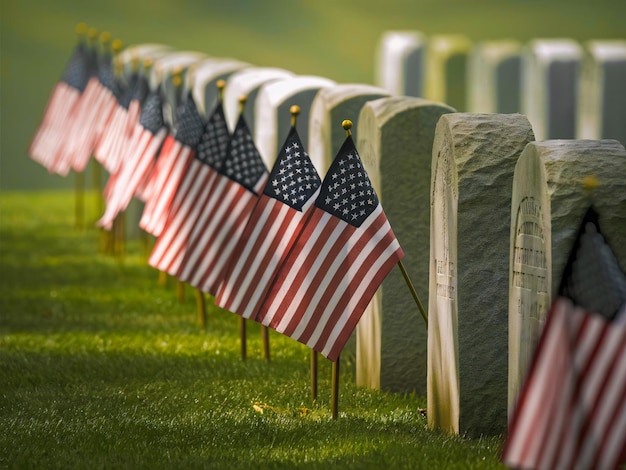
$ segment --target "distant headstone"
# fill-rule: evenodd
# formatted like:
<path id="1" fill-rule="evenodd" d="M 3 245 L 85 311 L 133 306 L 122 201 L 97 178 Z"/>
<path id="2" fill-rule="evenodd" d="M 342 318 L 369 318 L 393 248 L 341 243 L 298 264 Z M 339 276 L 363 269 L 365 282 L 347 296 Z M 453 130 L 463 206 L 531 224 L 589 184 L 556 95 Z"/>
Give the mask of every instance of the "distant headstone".
<path id="1" fill-rule="evenodd" d="M 231 59 L 221 59 L 209 58 L 201 61 L 193 65 L 190 72 L 194 75 L 192 81 L 193 85 L 192 92 L 199 111 L 207 117 L 211 114 L 217 102 L 219 94 L 216 84 L 219 79 L 227 80 L 233 73 L 251 66 L 247 63 Z"/>
<path id="2" fill-rule="evenodd" d="M 621 266 L 626 267 L 626 159 L 625 147 L 615 140 L 550 140 L 528 144 L 522 153 L 515 168 L 512 191 L 509 274 L 509 363 L 508 386 L 509 413 L 513 405 L 526 371 L 552 299 L 556 294 L 560 278 L 581 220 L 589 205 L 589 192 L 582 188 L 584 177 L 595 176 L 600 184 L 593 192 L 593 203 L 600 215 L 604 234 L 609 241 Z"/>
<path id="3" fill-rule="evenodd" d="M 469 63 L 468 106 L 469 112 L 480 113 L 498 113 L 507 114 L 520 112 L 521 80 L 521 45 L 518 41 L 510 40 L 501 40 L 499 41 L 486 41 L 476 44 L 471 53 Z"/>
<path id="4" fill-rule="evenodd" d="M 539 39 L 530 42 L 524 50 L 523 56 L 522 103 L 522 112 L 527 116 L 533 127 L 537 140 L 558 139 L 572 139 L 576 137 L 576 114 L 580 67 L 582 58 L 582 48 L 575 41 L 567 39 Z"/>
<path id="5" fill-rule="evenodd" d="M 311 106 L 309 121 L 309 136 L 308 153 L 320 176 L 324 177 L 328 168 L 345 140 L 346 134 L 341 126 L 342 120 L 349 119 L 353 124 L 352 132 L 354 140 L 358 139 L 358 128 L 359 114 L 364 104 L 369 101 L 388 96 L 387 92 L 381 88 L 362 84 L 338 84 L 320 90 L 315 97 Z"/>
<path id="6" fill-rule="evenodd" d="M 582 70 L 578 119 L 578 138 L 585 139 L 616 139 L 626 146 L 626 40 L 599 40 L 586 42 L 586 52 Z"/>
<path id="7" fill-rule="evenodd" d="M 299 105 L 301 110 L 298 120 L 298 131 L 305 149 L 309 146 L 308 132 L 309 124 L 309 115 L 313 99 L 320 89 L 336 85 L 334 81 L 322 77 L 310 76 L 297 76 L 263 85 L 259 91 L 255 105 L 255 130 L 254 135 L 256 145 L 268 168 L 272 168 L 278 152 L 285 140 L 291 127 L 291 116 L 289 110 L 292 105 Z"/>
<path id="8" fill-rule="evenodd" d="M 173 52 L 162 57 L 155 61 L 151 72 L 150 85 L 153 90 L 160 84 L 165 99 L 163 105 L 163 117 L 168 126 L 175 126 L 175 108 L 182 93 L 176 91 L 172 83 L 173 76 L 176 71 L 182 70 L 182 74 L 183 80 L 186 80 L 186 74 L 189 67 L 194 63 L 206 58 L 206 55 L 196 52 Z"/>
<path id="9" fill-rule="evenodd" d="M 515 163 L 526 145 L 534 140 L 533 131 L 525 116 L 517 114 L 458 114 L 443 115 L 437 125 L 433 147 L 430 211 L 430 267 L 429 272 L 427 409 L 429 425 L 449 432 L 473 435 L 502 433 L 506 430 L 507 416 L 508 271 L 511 191 Z"/>
<path id="10" fill-rule="evenodd" d="M 247 97 L 247 104 L 244 109 L 244 116 L 251 132 L 254 132 L 254 114 L 256 98 L 259 90 L 262 85 L 279 80 L 294 77 L 293 73 L 283 69 L 275 68 L 250 67 L 239 71 L 230 76 L 226 84 L 223 101 L 225 117 L 229 125 L 229 129 L 234 130 L 239 114 L 239 99 L 242 95 Z"/>
<path id="11" fill-rule="evenodd" d="M 420 31 L 388 31 L 381 37 L 376 56 L 376 74 L 375 83 L 380 87 L 387 90 L 390 94 L 394 95 L 420 97 L 424 92 L 424 79 L 426 44 L 425 36 Z"/>
<path id="12" fill-rule="evenodd" d="M 429 233 L 429 212 L 432 148 L 436 124 L 442 114 L 454 112 L 453 108 L 419 98 L 405 97 L 391 97 L 367 102 L 361 110 L 357 132 L 357 147 L 396 236 L 405 252 L 404 264 L 424 307 L 428 305 Z M 400 270 L 396 268 L 389 273 L 357 326 L 357 354 L 356 377 L 357 385 L 403 393 L 415 391 L 422 396 L 426 394 L 427 328 L 412 297 Z"/>
<path id="13" fill-rule="evenodd" d="M 426 72 L 424 98 L 438 102 L 445 103 L 460 111 L 467 110 L 467 64 L 472 45 L 470 39 L 462 35 L 437 35 L 429 38 L 426 59 Z"/>

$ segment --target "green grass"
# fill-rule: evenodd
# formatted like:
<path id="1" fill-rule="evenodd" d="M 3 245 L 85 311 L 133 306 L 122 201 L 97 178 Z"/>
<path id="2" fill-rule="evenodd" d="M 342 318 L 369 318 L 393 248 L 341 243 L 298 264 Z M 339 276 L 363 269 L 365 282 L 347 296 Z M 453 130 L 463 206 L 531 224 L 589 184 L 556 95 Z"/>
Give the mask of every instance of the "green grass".
<path id="1" fill-rule="evenodd" d="M 206 332 L 197 325 L 193 292 L 187 288 L 185 303 L 178 302 L 173 285 L 158 287 L 156 272 L 147 266 L 144 248 L 139 240 L 130 243 L 123 263 L 101 253 L 102 236 L 96 229 L 81 231 L 74 229 L 73 194 L 68 191 L 28 193 L 22 192 L 0 192 L 0 468 L 367 468 L 500 468 L 497 456 L 502 438 L 472 440 L 430 431 L 419 409 L 426 406 L 424 397 L 391 394 L 355 387 L 350 358 L 343 359 L 340 392 L 340 418 L 333 421 L 330 408 L 330 362 L 320 360 L 319 398 L 313 403 L 310 398 L 309 350 L 289 338 L 270 332 L 272 361 L 261 359 L 262 344 L 258 325 L 249 324 L 248 360 L 241 360 L 237 316 L 210 306 Z"/>

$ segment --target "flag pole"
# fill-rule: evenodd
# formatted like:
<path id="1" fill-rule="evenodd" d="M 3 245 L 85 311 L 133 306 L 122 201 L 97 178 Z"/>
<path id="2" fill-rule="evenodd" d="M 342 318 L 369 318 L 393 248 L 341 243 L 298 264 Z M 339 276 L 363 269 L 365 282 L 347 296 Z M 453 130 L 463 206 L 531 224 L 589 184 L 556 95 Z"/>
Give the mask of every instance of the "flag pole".
<path id="1" fill-rule="evenodd" d="M 177 299 L 179 303 L 184 303 L 185 297 L 185 286 L 183 282 L 179 280 L 177 280 L 176 289 L 177 287 Z"/>
<path id="2" fill-rule="evenodd" d="M 247 346 L 246 341 L 247 343 L 246 328 L 246 320 L 244 317 L 240 317 L 239 325 L 240 329 L 241 354 L 243 360 L 245 360 L 247 356 Z M 240 115 L 244 113 L 245 106 L 247 99 L 247 95 L 241 95 L 239 98 L 239 111 Z M 220 92 L 221 95 L 221 89 Z"/>
<path id="3" fill-rule="evenodd" d="M 338 417 L 339 386 L 340 360 L 340 354 L 332 364 L 332 386 L 331 407 L 332 419 L 337 421 Z"/>
<path id="4" fill-rule="evenodd" d="M 338 419 L 339 385 L 340 363 L 340 353 L 336 360 L 332 364 L 332 373 L 331 384 L 332 388 L 331 393 L 331 412 L 333 421 Z M 353 124 L 351 120 L 342 120 L 342 126 L 346 133 L 346 137 L 351 137 L 351 129 Z"/>
<path id="5" fill-rule="evenodd" d="M 199 323 L 201 328 L 205 330 L 207 325 L 206 306 L 205 298 L 203 292 L 199 289 L 195 289 L 198 318 Z"/>
<path id="6" fill-rule="evenodd" d="M 427 314 L 421 302 L 413 285 L 411 281 L 404 265 L 401 260 L 397 263 L 402 273 L 406 283 L 416 303 L 421 315 L 425 322 L 426 326 L 428 326 L 428 319 Z"/>
<path id="7" fill-rule="evenodd" d="M 311 398 L 313 402 L 317 399 L 318 385 L 318 356 L 315 350 L 311 349 L 310 358 L 311 380 Z"/>

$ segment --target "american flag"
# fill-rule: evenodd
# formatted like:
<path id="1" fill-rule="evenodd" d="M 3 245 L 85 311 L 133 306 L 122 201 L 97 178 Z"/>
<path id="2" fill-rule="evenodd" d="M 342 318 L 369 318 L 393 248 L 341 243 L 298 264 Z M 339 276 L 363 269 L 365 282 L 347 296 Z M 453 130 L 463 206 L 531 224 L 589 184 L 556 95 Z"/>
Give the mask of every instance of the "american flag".
<path id="1" fill-rule="evenodd" d="M 308 155 L 304 149 L 296 128 L 292 127 L 270 174 L 269 180 L 252 213 L 244 231 L 234 250 L 230 263 L 216 297 L 215 304 L 247 318 L 254 318 L 279 268 L 311 213 L 322 182 Z"/>
<path id="2" fill-rule="evenodd" d="M 244 118 L 241 114 L 228 144 L 226 157 L 218 169 L 219 173 L 215 179 L 211 193 L 196 221 L 181 268 L 177 274 L 178 278 L 203 291 L 214 295 L 217 291 L 226 269 L 229 259 L 253 209 L 267 181 L 268 173 L 263 161 L 256 147 Z"/>
<path id="3" fill-rule="evenodd" d="M 565 269 L 557 298 L 553 302 L 528 372 L 509 423 L 508 435 L 503 450 L 502 461 L 511 467 L 541 469 L 567 468 L 588 469 L 615 469 L 626 461 L 626 278 L 608 244 L 601 234 L 597 214 L 591 207 L 584 218 Z"/>
<path id="4" fill-rule="evenodd" d="M 64 171 L 68 171 L 70 166 L 79 172 L 83 171 L 87 164 L 91 155 L 95 148 L 97 140 L 97 131 L 106 127 L 114 111 L 116 102 L 110 91 L 115 85 L 113 72 L 111 51 L 107 48 L 107 44 L 103 44 L 104 49 L 97 60 L 97 70 L 95 74 L 89 81 L 79 103 L 67 137 L 69 144 L 66 158 Z"/>
<path id="5" fill-rule="evenodd" d="M 184 258 L 189 239 L 195 223 L 211 192 L 213 184 L 218 174 L 215 168 L 221 164 L 225 158 L 228 142 L 230 137 L 223 110 L 222 103 L 218 103 L 207 123 L 195 156 L 184 176 L 177 191 L 163 231 L 157 240 L 149 260 L 149 265 L 175 276 L 179 269 Z"/>
<path id="6" fill-rule="evenodd" d="M 158 90 L 149 93 L 143 104 L 139 122 L 129 145 L 127 160 L 115 178 L 107 183 L 106 194 L 106 209 L 102 218 L 98 221 L 98 225 L 108 230 L 112 228 L 113 222 L 118 213 L 125 210 L 133 197 L 137 194 L 141 187 L 147 179 L 149 173 L 153 166 L 159 151 L 168 132 L 162 115 L 162 100 Z"/>
<path id="7" fill-rule="evenodd" d="M 62 76 L 61 81 L 56 84 L 51 94 L 41 123 L 34 136 L 29 149 L 29 153 L 32 159 L 40 163 L 50 171 L 55 171 L 59 154 L 59 148 L 68 130 L 72 115 L 91 75 L 91 58 L 86 41 L 82 38 L 75 48 Z"/>
<path id="8" fill-rule="evenodd" d="M 312 214 L 281 268 L 256 318 L 261 323 L 305 344 L 333 361 L 337 360 L 342 349 L 375 292 L 387 274 L 402 258 L 404 254 L 394 234 L 358 155 L 352 137 L 348 136 L 330 167 L 324 180 Z"/>
<path id="9" fill-rule="evenodd" d="M 204 122 L 202 117 L 199 113 L 193 98 L 189 92 L 186 100 L 179 108 L 177 116 L 177 128 L 173 139 L 166 139 L 158 159 L 156 170 L 158 179 L 154 183 L 150 197 L 147 201 L 139 224 L 142 229 L 156 237 L 160 236 L 168 216 L 171 204 L 183 176 L 194 158 L 196 148 L 204 131 Z"/>

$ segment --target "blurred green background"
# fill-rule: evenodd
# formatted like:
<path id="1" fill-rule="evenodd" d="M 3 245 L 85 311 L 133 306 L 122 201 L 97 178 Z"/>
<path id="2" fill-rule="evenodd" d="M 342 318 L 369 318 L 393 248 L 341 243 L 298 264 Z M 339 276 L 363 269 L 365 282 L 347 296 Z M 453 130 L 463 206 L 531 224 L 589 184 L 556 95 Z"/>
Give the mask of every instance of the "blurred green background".
<path id="1" fill-rule="evenodd" d="M 0 190 L 72 187 L 73 179 L 51 175 L 27 157 L 26 148 L 43 112 L 49 93 L 60 75 L 75 43 L 74 26 L 79 20 L 109 32 L 126 43 L 159 42 L 180 49 L 198 50 L 217 57 L 231 57 L 257 65 L 283 67 L 296 73 L 324 76 L 340 82 L 372 83 L 374 79 L 374 61 L 377 42 L 384 31 L 392 29 L 414 29 L 429 34 L 464 33 L 474 40 L 505 38 L 515 38 L 524 41 L 539 37 L 568 37 L 579 40 L 626 37 L 626 0 L 246 0 L 114 0 L 110 1 L 76 0 L 1 0 L 1 17 Z"/>

